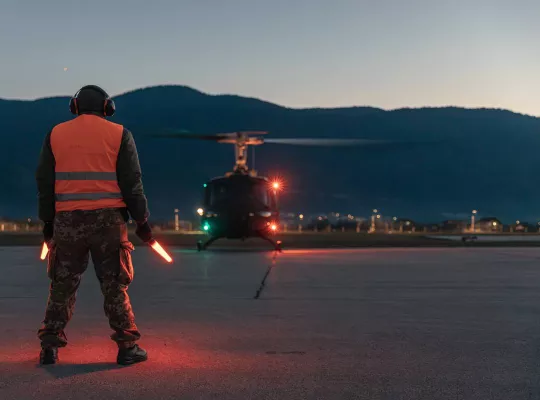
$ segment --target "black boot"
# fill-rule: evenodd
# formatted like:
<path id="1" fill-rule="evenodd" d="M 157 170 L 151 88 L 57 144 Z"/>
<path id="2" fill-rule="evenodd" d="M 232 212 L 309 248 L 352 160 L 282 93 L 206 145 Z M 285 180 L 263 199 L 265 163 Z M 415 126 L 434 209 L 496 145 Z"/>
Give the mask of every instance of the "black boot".
<path id="1" fill-rule="evenodd" d="M 119 348 L 117 359 L 117 363 L 121 365 L 130 365 L 135 363 L 142 362 L 147 360 L 147 352 L 143 349 L 136 345 L 132 346 L 134 347 L 126 348 Z"/>
<path id="2" fill-rule="evenodd" d="M 42 347 L 42 349 L 40 355 L 40 364 L 43 365 L 47 365 L 56 364 L 58 361 L 58 348 L 56 347 Z"/>

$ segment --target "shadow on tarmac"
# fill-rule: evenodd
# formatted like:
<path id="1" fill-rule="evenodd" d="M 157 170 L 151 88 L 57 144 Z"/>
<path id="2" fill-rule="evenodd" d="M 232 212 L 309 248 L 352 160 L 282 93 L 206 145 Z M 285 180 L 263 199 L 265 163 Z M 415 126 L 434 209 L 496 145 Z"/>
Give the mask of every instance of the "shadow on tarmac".
<path id="1" fill-rule="evenodd" d="M 92 373 L 111 370 L 120 369 L 125 367 L 112 362 L 104 362 L 84 364 L 62 364 L 60 360 L 60 364 L 50 365 L 36 365 L 37 368 L 43 369 L 55 378 L 60 379 Z"/>

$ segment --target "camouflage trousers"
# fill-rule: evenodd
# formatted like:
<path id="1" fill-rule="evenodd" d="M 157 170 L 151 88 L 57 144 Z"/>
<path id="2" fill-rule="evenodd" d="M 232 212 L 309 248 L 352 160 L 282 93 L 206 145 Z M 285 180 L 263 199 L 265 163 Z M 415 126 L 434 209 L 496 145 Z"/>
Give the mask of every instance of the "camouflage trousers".
<path id="1" fill-rule="evenodd" d="M 44 320 L 38 334 L 43 346 L 63 347 L 67 345 L 67 338 L 64 331 L 73 314 L 76 298 L 82 275 L 86 270 L 91 256 L 104 299 L 104 311 L 114 332 L 111 337 L 120 347 L 130 347 L 141 337 L 134 320 L 134 316 L 127 290 L 133 279 L 133 268 L 131 257 L 133 246 L 128 239 L 126 223 L 120 210 L 112 209 L 100 209 L 102 210 L 65 212 L 58 213 L 54 222 L 54 236 L 50 244 L 47 272 L 51 281 L 47 306 Z"/>

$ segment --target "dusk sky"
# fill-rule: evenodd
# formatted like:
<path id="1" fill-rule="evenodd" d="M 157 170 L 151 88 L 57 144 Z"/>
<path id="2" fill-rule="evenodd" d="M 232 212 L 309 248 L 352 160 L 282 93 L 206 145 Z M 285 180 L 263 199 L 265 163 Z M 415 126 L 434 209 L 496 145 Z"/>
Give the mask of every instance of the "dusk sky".
<path id="1" fill-rule="evenodd" d="M 369 0 L 85 0 L 0 0 L 0 97 L 30 99 L 55 95 L 71 95 L 83 84 L 99 84 L 113 95 L 141 87 L 162 84 L 182 84 L 213 94 L 228 93 L 255 97 L 292 107 L 370 105 L 385 108 L 455 105 L 469 107 L 497 107 L 540 116 L 540 0 Z"/>

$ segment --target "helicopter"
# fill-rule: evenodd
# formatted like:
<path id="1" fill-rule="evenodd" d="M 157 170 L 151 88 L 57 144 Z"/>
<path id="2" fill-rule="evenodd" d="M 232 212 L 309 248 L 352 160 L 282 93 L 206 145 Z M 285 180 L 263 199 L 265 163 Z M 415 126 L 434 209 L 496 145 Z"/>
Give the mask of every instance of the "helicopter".
<path id="1" fill-rule="evenodd" d="M 201 206 L 197 211 L 201 219 L 201 226 L 208 238 L 204 243 L 201 239 L 197 243 L 197 251 L 204 251 L 213 243 L 221 238 L 245 240 L 249 238 L 259 238 L 269 242 L 276 251 L 282 251 L 282 242 L 274 239 L 280 225 L 280 216 L 278 200 L 278 193 L 282 188 L 282 183 L 264 176 L 259 176 L 256 170 L 248 168 L 247 161 L 248 147 L 261 145 L 265 143 L 317 146 L 339 146 L 375 144 L 385 143 L 388 141 L 363 139 L 327 139 L 287 138 L 266 139 L 262 137 L 270 132 L 263 131 L 245 131 L 204 135 L 182 131 L 177 133 L 165 134 L 154 134 L 153 137 L 166 138 L 194 139 L 212 141 L 219 143 L 231 144 L 235 146 L 235 164 L 232 170 L 203 184 L 204 190 Z"/>

